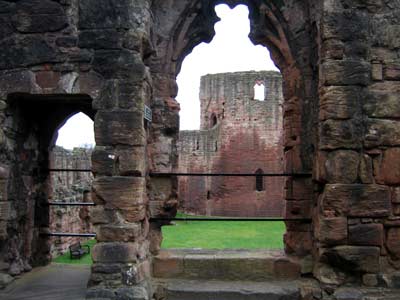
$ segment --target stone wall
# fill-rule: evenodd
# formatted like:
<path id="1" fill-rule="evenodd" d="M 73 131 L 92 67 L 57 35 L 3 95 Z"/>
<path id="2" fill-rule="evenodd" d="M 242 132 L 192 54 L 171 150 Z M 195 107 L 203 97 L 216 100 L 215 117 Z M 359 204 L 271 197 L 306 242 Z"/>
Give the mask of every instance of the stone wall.
<path id="1" fill-rule="evenodd" d="M 75 202 L 92 202 L 90 194 L 93 178 L 92 173 L 82 172 L 53 172 L 51 175 L 51 193 L 49 197 L 49 201 L 54 202 L 58 201 L 74 203 Z M 89 207 L 69 206 L 51 206 L 49 209 L 49 228 L 51 232 L 82 233 L 89 233 L 93 232 L 89 216 Z M 56 169 L 91 169 L 91 158 L 92 149 L 76 148 L 69 150 L 57 146 L 50 152 L 50 167 Z M 72 237 L 53 237 L 51 240 L 51 256 L 55 257 L 65 253 L 68 249 L 69 245 L 78 241 L 84 241 L 87 239 Z"/>
<path id="2" fill-rule="evenodd" d="M 179 138 L 179 171 L 191 173 L 255 173 L 259 168 L 265 173 L 283 173 L 282 118 L 282 105 L 283 101 L 281 75 L 277 72 L 251 72 L 243 72 L 208 75 L 201 77 L 200 101 L 201 105 L 201 129 L 197 131 L 181 131 Z M 256 191 L 256 177 L 180 177 L 178 193 L 180 204 L 184 211 L 190 213 L 207 215 L 240 216 L 258 217 L 263 216 L 281 216 L 283 212 L 283 199 L 284 183 L 283 178 L 275 177 L 263 177 L 264 190 Z M 254 100 L 254 86 L 258 82 L 265 85 L 265 101 Z"/>

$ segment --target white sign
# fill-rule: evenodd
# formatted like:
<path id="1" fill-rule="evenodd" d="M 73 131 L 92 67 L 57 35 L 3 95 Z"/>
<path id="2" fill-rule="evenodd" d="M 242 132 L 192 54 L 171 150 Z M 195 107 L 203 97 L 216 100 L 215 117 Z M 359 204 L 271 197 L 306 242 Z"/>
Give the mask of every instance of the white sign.
<path id="1" fill-rule="evenodd" d="M 152 111 L 146 104 L 144 107 L 144 117 L 147 121 L 152 122 Z"/>

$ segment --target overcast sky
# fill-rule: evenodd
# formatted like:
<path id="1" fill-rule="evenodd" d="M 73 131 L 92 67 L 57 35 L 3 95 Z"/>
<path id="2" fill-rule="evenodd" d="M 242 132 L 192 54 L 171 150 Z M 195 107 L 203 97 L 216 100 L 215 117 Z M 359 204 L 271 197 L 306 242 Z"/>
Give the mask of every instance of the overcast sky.
<path id="1" fill-rule="evenodd" d="M 203 43 L 194 48 L 193 52 L 186 57 L 183 63 L 181 71 L 177 78 L 179 90 L 177 99 L 181 106 L 180 121 L 180 130 L 199 129 L 200 123 L 200 110 L 199 95 L 200 77 L 207 74 L 227 72 L 243 71 L 278 70 L 270 58 L 270 54 L 266 48 L 262 46 L 254 46 L 248 37 L 250 30 L 250 25 L 248 17 L 248 6 L 240 5 L 231 10 L 226 4 L 216 6 L 216 13 L 222 20 L 215 25 L 216 34 L 211 42 L 208 44 Z"/>
<path id="2" fill-rule="evenodd" d="M 212 41 L 208 44 L 203 43 L 194 48 L 193 52 L 187 56 L 183 62 L 181 71 L 177 78 L 179 89 L 177 100 L 181 104 L 180 121 L 180 130 L 199 129 L 200 123 L 200 110 L 199 95 L 200 77 L 207 74 L 226 72 L 244 71 L 257 70 L 278 70 L 270 58 L 269 52 L 265 47 L 253 45 L 248 37 L 250 26 L 248 18 L 248 8 L 242 4 L 232 10 L 225 4 L 216 6 L 217 15 L 222 19 L 215 26 L 216 35 Z M 67 123 L 59 130 L 59 137 L 56 144 L 70 149 L 85 144 L 94 144 L 93 123 L 86 115 L 80 113 L 69 119 Z"/>

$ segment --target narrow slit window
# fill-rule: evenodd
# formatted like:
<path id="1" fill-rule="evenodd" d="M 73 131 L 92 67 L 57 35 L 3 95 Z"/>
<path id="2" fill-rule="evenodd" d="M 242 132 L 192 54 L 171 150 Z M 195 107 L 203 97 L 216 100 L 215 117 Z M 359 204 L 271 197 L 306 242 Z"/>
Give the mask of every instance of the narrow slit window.
<path id="1" fill-rule="evenodd" d="M 256 191 L 264 191 L 264 177 L 262 176 L 264 173 L 262 169 L 257 169 L 256 173 L 255 171 L 256 177 Z"/>
<path id="2" fill-rule="evenodd" d="M 211 120 L 210 124 L 210 128 L 213 128 L 216 124 L 217 126 L 218 121 L 217 116 L 214 114 L 212 114 L 211 117 L 210 122 Z"/>

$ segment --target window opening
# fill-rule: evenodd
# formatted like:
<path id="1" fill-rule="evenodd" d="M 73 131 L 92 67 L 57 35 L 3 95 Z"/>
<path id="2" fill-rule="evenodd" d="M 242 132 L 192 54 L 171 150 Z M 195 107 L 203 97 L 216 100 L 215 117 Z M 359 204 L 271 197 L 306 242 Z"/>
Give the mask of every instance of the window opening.
<path id="1" fill-rule="evenodd" d="M 212 113 L 211 120 L 210 128 L 213 128 L 216 124 L 217 126 L 218 121 L 217 117 L 214 113 L 213 115 Z"/>
<path id="2" fill-rule="evenodd" d="M 262 169 L 256 169 L 258 170 L 254 173 L 257 175 L 255 181 L 256 179 L 256 191 L 264 191 L 264 177 L 262 176 L 264 173 Z"/>
<path id="3" fill-rule="evenodd" d="M 70 117 L 67 121 L 58 131 L 58 137 L 56 143 L 57 146 L 60 146 L 66 149 L 72 149 L 76 147 L 81 148 L 93 148 L 95 144 L 94 136 L 93 121 L 85 114 L 80 112 Z"/>
<path id="4" fill-rule="evenodd" d="M 254 86 L 254 100 L 263 101 L 265 100 L 265 86 L 264 84 L 261 80 L 257 80 Z"/>

